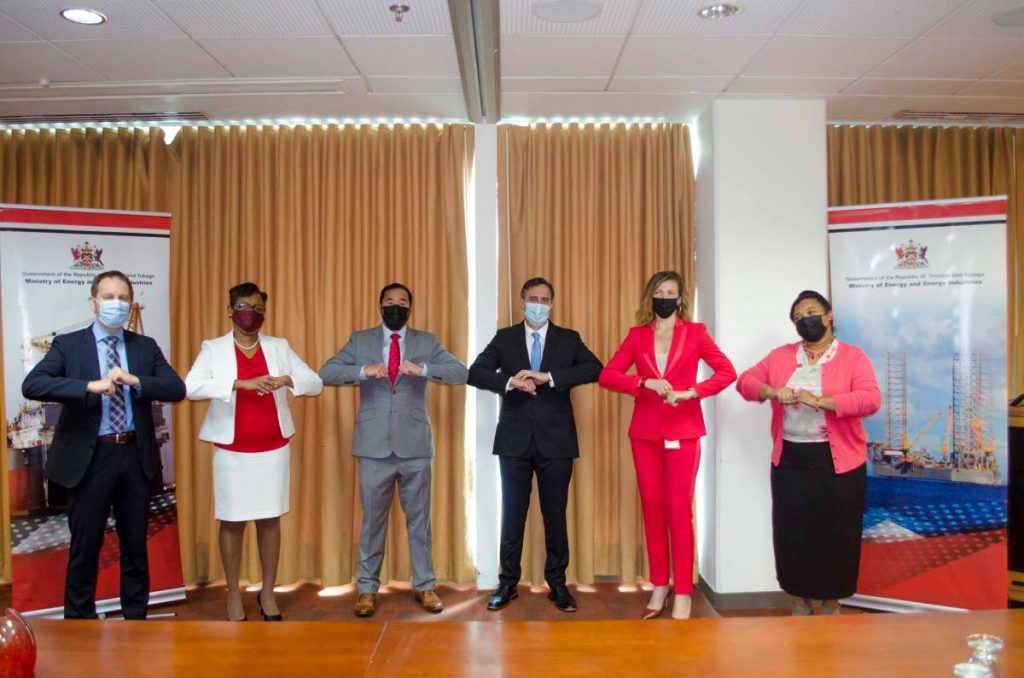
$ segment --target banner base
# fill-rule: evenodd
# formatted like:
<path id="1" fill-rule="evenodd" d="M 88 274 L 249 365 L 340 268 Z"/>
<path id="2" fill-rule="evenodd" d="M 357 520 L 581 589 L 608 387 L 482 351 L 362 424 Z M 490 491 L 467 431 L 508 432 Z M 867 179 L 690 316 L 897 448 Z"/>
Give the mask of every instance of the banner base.
<path id="1" fill-rule="evenodd" d="M 842 603 L 850 606 L 888 612 L 901 613 L 930 612 L 940 611 L 947 612 L 966 612 L 967 609 L 879 597 L 861 594 L 856 594 L 850 598 L 842 599 Z"/>
<path id="2" fill-rule="evenodd" d="M 151 592 L 149 599 L 149 608 L 159 605 L 186 600 L 186 587 L 180 587 L 161 591 Z M 22 612 L 23 616 L 44 619 L 63 619 L 63 607 L 54 607 L 50 608 Z M 121 611 L 119 599 L 104 599 L 96 602 L 97 613 L 103 618 L 107 615 Z"/>

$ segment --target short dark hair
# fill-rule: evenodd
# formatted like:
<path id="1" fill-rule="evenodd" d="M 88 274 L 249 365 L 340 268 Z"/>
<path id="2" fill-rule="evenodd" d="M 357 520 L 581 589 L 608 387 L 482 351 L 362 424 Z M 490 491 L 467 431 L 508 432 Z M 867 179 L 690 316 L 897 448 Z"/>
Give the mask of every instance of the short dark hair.
<path id="1" fill-rule="evenodd" d="M 804 290 L 798 294 L 797 298 L 793 302 L 790 309 L 789 318 L 792 322 L 793 318 L 793 314 L 797 305 L 803 300 L 812 299 L 816 301 L 823 306 L 827 313 L 832 311 L 832 307 L 828 300 L 824 296 L 817 292 L 812 290 Z"/>
<path id="2" fill-rule="evenodd" d="M 249 282 L 244 282 L 230 288 L 229 293 L 229 306 L 233 308 L 240 298 L 247 297 L 254 295 L 259 295 L 265 304 L 268 298 L 268 294 L 262 291 L 255 283 Z"/>
<path id="3" fill-rule="evenodd" d="M 413 296 L 411 290 L 403 284 L 396 282 L 383 286 L 379 296 L 379 304 L 382 304 L 386 293 L 395 289 L 400 289 L 405 291 L 408 297 L 410 306 L 413 304 Z"/>
<path id="4" fill-rule="evenodd" d="M 552 300 L 555 298 L 555 292 L 553 286 L 549 281 L 542 277 L 534 277 L 527 280 L 522 286 L 520 294 L 521 299 L 525 299 L 527 291 L 531 288 L 541 285 L 544 285 L 548 287 L 551 293 Z"/>
<path id="5" fill-rule="evenodd" d="M 121 280 L 126 283 L 129 290 L 129 296 L 130 300 L 134 300 L 133 286 L 130 280 L 125 274 L 118 270 L 110 270 L 98 274 L 92 279 L 90 295 L 95 298 L 98 292 L 99 285 L 102 280 L 112 278 Z"/>

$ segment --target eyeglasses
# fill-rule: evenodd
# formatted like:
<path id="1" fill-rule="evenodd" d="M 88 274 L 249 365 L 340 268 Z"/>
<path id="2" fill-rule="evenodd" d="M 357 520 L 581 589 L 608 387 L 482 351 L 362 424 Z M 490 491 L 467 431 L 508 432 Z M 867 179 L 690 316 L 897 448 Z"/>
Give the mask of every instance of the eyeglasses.
<path id="1" fill-rule="evenodd" d="M 242 302 L 234 305 L 233 308 L 239 311 L 254 311 L 261 314 L 265 313 L 265 306 L 261 305 L 256 305 L 254 306 L 247 303 Z"/>

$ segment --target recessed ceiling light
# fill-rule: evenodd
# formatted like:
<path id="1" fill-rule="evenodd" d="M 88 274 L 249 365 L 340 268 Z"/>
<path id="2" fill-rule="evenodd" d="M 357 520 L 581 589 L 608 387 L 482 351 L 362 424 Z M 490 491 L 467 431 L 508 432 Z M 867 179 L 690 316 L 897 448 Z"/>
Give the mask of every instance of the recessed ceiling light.
<path id="1" fill-rule="evenodd" d="M 86 25 L 97 25 L 107 22 L 107 17 L 99 11 L 86 8 L 68 8 L 61 10 L 60 15 L 64 18 L 75 23 Z"/>
<path id="2" fill-rule="evenodd" d="M 698 15 L 702 18 L 707 19 L 719 19 L 729 17 L 740 11 L 740 7 L 732 4 L 715 4 L 703 8 L 698 11 Z"/>
<path id="3" fill-rule="evenodd" d="M 991 20 L 994 24 L 1005 27 L 1019 27 L 1024 26 L 1024 7 L 1019 7 L 1014 9 L 1008 10 L 994 15 Z"/>
<path id="4" fill-rule="evenodd" d="M 534 0 L 532 8 L 533 14 L 540 19 L 556 23 L 577 23 L 589 20 L 599 15 L 603 8 L 603 2 L 596 0 Z"/>

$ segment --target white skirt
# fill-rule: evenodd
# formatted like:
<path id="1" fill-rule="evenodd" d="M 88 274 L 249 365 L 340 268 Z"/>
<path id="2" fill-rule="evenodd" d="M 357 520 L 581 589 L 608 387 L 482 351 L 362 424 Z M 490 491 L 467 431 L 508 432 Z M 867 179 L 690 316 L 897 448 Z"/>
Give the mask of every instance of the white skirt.
<path id="1" fill-rule="evenodd" d="M 215 518 L 224 521 L 238 522 L 277 517 L 289 511 L 290 459 L 290 448 L 287 444 L 275 450 L 264 452 L 234 452 L 214 446 L 213 472 L 215 508 Z"/>

